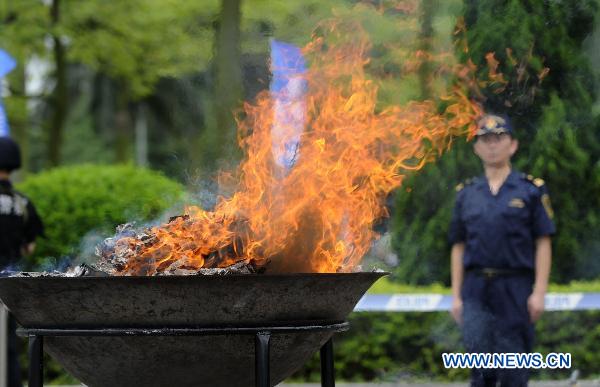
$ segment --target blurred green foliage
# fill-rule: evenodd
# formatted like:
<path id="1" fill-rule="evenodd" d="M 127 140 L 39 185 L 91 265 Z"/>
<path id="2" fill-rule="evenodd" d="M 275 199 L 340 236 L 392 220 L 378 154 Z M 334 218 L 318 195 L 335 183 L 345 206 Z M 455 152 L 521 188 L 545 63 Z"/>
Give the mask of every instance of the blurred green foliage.
<path id="1" fill-rule="evenodd" d="M 585 47 L 599 20 L 599 1 L 593 0 L 572 2 L 471 0 L 465 1 L 463 12 L 466 28 L 457 47 L 457 54 L 463 62 L 471 61 L 477 66 L 478 78 L 483 79 L 487 76 L 486 53 L 493 53 L 499 62 L 498 71 L 504 74 L 505 83 L 481 90 L 480 101 L 488 111 L 508 114 L 512 119 L 521 145 L 513 162 L 516 169 L 545 179 L 550 193 L 558 231 L 553 241 L 553 261 L 552 280 L 563 283 L 576 279 L 592 279 L 600 276 L 600 246 L 596 236 L 600 223 L 600 118 L 593 108 L 597 95 L 598 68 L 593 69 Z M 449 248 L 446 238 L 457 183 L 482 173 L 479 160 L 472 152 L 472 145 L 458 139 L 450 151 L 409 178 L 404 188 L 397 191 L 392 227 L 395 248 L 400 262 L 395 274 L 400 281 L 413 284 L 449 283 Z M 549 68 L 546 76 L 543 68 Z"/>
<path id="2" fill-rule="evenodd" d="M 353 313 L 350 318 L 351 330 L 335 335 L 334 346 L 336 376 L 339 380 L 356 381 L 385 381 L 389 382 L 422 380 L 443 382 L 468 380 L 469 371 L 465 369 L 444 369 L 442 361 L 442 352 L 464 352 L 458 327 L 447 313 Z M 532 379 L 549 379 L 556 380 L 567 379 L 574 370 L 579 370 L 581 379 L 592 379 L 600 375 L 597 365 L 600 364 L 600 327 L 597 323 L 600 318 L 600 311 L 588 311 L 584 312 L 546 312 L 536 326 L 536 341 L 534 351 L 545 355 L 551 352 L 572 353 L 572 369 L 532 371 Z M 316 356 L 291 378 L 297 380 L 318 381 L 320 376 L 320 359 Z"/>
<path id="3" fill-rule="evenodd" d="M 150 0 L 135 0 L 119 2 L 58 0 L 43 2 L 32 0 L 23 0 L 16 2 L 1 0 L 0 13 L 4 25 L 0 33 L 0 44 L 22 63 L 33 55 L 44 58 L 49 54 L 45 41 L 49 34 L 60 36 L 68 45 L 68 59 L 70 63 L 79 63 L 126 83 L 128 91 L 133 97 L 137 98 L 150 94 L 159 78 L 177 76 L 207 67 L 211 58 L 212 30 L 211 21 L 218 9 L 218 0 L 206 0 L 201 2 Z M 54 3 L 58 4 L 59 20 L 53 24 L 49 7 Z"/>
<path id="4" fill-rule="evenodd" d="M 104 237 L 112 235 L 116 226 L 125 222 L 136 221 L 142 223 L 156 219 L 185 197 L 183 187 L 158 172 L 130 166 L 79 165 L 79 166 L 63 167 L 33 175 L 16 187 L 29 197 L 35 205 L 45 225 L 45 238 L 38 238 L 36 251 L 31 263 L 38 264 L 47 264 L 46 257 L 58 258 L 93 252 L 94 244 Z"/>

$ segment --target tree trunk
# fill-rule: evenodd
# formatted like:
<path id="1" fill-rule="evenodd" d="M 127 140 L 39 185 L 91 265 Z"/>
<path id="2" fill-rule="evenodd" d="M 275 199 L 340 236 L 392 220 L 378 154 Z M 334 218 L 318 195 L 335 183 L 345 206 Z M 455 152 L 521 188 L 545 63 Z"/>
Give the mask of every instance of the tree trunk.
<path id="1" fill-rule="evenodd" d="M 222 0 L 222 6 L 216 38 L 215 71 L 216 75 L 214 104 L 215 102 L 216 127 L 210 129 L 215 131 L 214 135 L 208 137 L 216 142 L 213 149 L 218 149 L 217 157 L 234 158 L 240 155 L 236 143 L 236 126 L 233 111 L 239 106 L 242 101 L 243 86 L 242 82 L 240 36 L 241 0 Z"/>
<path id="2" fill-rule="evenodd" d="M 26 175 L 29 168 L 29 146 L 28 123 L 27 98 L 25 94 L 25 57 L 19 52 L 15 56 L 17 63 L 17 67 L 8 75 L 11 93 L 11 101 L 10 106 L 3 101 L 8 115 L 10 115 L 9 123 L 11 130 L 11 135 L 20 146 L 22 157 L 22 168 L 20 169 L 18 178 L 22 178 Z"/>
<path id="3" fill-rule="evenodd" d="M 56 166 L 60 164 L 61 160 L 61 151 L 63 140 L 63 130 L 67 114 L 68 100 L 66 66 L 65 49 L 59 35 L 53 33 L 52 36 L 55 65 L 55 79 L 56 83 L 51 100 L 51 104 L 53 112 L 49 130 L 48 149 L 48 158 L 51 166 Z M 60 0 L 53 0 L 51 4 L 51 19 L 53 27 L 57 26 L 60 20 Z"/>
<path id="4" fill-rule="evenodd" d="M 433 24 L 433 20 L 436 4 L 436 0 L 422 0 L 420 16 L 421 27 L 419 37 L 421 50 L 428 54 L 432 54 L 433 44 L 432 40 L 434 33 Z M 421 99 L 430 99 L 433 93 L 432 86 L 432 67 L 430 62 L 428 59 L 424 59 L 420 67 L 418 72 L 421 95 Z"/>
<path id="5" fill-rule="evenodd" d="M 146 110 L 144 102 L 139 102 L 137 105 L 135 120 L 135 141 L 136 147 L 135 151 L 136 155 L 136 165 L 143 167 L 148 167 L 148 127 L 146 115 Z"/>
<path id="6" fill-rule="evenodd" d="M 131 159 L 132 127 L 132 120 L 129 109 L 129 100 L 128 95 L 121 87 L 118 91 L 114 125 L 115 133 L 115 158 L 117 163 L 128 163 Z"/>

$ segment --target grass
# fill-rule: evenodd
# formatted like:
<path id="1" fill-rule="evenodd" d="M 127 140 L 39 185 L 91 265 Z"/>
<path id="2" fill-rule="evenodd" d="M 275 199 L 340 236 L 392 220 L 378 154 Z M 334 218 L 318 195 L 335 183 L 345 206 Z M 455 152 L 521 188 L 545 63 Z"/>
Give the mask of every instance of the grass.
<path id="1" fill-rule="evenodd" d="M 415 294 L 420 293 L 451 294 L 450 288 L 438 283 L 425 286 L 417 286 L 396 282 L 392 282 L 387 276 L 379 280 L 372 286 L 368 292 L 370 294 L 385 294 L 408 293 Z M 549 292 L 569 293 L 586 292 L 600 292 L 600 279 L 593 281 L 574 281 L 568 284 L 549 284 Z"/>

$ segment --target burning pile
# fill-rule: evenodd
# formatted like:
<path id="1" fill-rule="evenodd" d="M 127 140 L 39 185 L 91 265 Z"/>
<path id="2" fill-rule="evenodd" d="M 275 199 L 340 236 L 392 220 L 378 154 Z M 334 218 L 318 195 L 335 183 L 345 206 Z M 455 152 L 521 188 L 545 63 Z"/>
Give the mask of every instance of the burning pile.
<path id="1" fill-rule="evenodd" d="M 472 124 L 480 113 L 478 106 L 467 98 L 461 88 L 455 87 L 443 97 L 446 108 L 440 112 L 435 101 L 411 102 L 403 106 L 392 106 L 377 110 L 377 86 L 365 73 L 370 46 L 366 36 L 356 24 L 347 25 L 331 22 L 320 27 L 327 35 L 314 35 L 312 41 L 301 51 L 310 63 L 310 69 L 287 83 L 297 86 L 282 89 L 279 93 L 288 98 L 288 107 L 274 115 L 278 96 L 266 91 L 258 95 L 256 103 L 244 105 L 244 118 L 239 120 L 239 143 L 246 155 L 236 176 L 237 190 L 230 198 L 220 198 L 214 210 L 207 211 L 197 207 L 187 207 L 185 214 L 157 227 L 140 231 L 125 227 L 98 249 L 99 265 L 114 275 L 153 275 L 175 273 L 189 274 L 238 264 L 251 270 L 265 269 L 269 272 L 350 272 L 356 267 L 376 236 L 371 227 L 375 221 L 387 215 L 383 200 L 388 193 L 400 186 L 407 171 L 418 169 L 448 148 L 454 136 L 472 133 Z M 277 163 L 279 154 L 292 154 L 287 163 Z M 299 95 L 297 85 L 306 85 L 301 100 L 292 98 Z M 293 125 L 303 122 L 303 131 L 298 135 Z"/>
<path id="2" fill-rule="evenodd" d="M 91 271 L 114 275 L 122 274 L 128 266 L 137 264 L 136 261 L 141 259 L 140 264 L 144 265 L 144 260 L 148 259 L 143 255 L 146 249 L 153 247 L 158 242 L 161 235 L 171 228 L 188 230 L 194 221 L 186 215 L 173 218 L 165 225 L 159 228 L 136 230 L 130 223 L 119 226 L 115 237 L 106 239 L 97 249 L 96 253 L 101 259 L 93 265 L 86 267 L 79 266 L 79 271 L 85 271 L 84 275 L 89 275 Z M 191 250 L 203 257 L 204 264 L 199 265 L 187 256 L 183 256 L 179 259 L 164 260 L 156 267 L 156 271 L 152 274 L 161 275 L 234 274 L 249 274 L 261 272 L 265 269 L 254 260 L 244 260 L 236 259 L 236 252 L 233 245 L 224 248 L 218 251 L 203 250 L 199 244 L 193 241 L 188 241 L 187 250 Z M 223 261 L 223 257 L 229 257 L 231 263 L 227 265 L 218 265 Z M 155 254 L 162 254 L 157 249 Z"/>

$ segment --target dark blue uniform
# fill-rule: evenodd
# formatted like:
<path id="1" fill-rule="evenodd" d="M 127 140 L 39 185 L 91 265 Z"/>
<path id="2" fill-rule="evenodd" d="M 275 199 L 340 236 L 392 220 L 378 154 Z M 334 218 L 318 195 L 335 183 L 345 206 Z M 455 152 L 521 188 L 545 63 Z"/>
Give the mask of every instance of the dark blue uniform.
<path id="1" fill-rule="evenodd" d="M 0 270 L 17 270 L 17 265 L 22 257 L 22 249 L 30 243 L 34 242 L 37 237 L 43 234 L 43 224 L 33 204 L 24 196 L 13 189 L 9 180 L 0 180 Z M 16 329 L 16 323 L 13 316 L 9 314 L 7 334 L 8 370 L 8 387 L 18 387 L 22 385 L 20 377 L 20 368 L 18 360 Z"/>
<path id="2" fill-rule="evenodd" d="M 21 260 L 23 247 L 35 241 L 35 239 L 43 234 L 43 225 L 32 202 L 26 197 L 13 189 L 12 184 L 7 180 L 0 180 L 0 270 L 16 270 L 21 269 L 14 266 L 18 264 Z"/>
<path id="3" fill-rule="evenodd" d="M 526 301 L 532 292 L 535 264 L 535 242 L 537 238 L 554 234 L 555 230 L 548 194 L 543 181 L 518 172 L 512 171 L 496 195 L 492 195 L 485 175 L 458 186 L 458 193 L 450 227 L 449 240 L 451 244 L 465 243 L 463 261 L 465 274 L 461 291 L 463 302 L 463 338 L 467 351 L 479 353 L 530 352 L 533 344 L 533 326 L 530 320 Z M 497 379 L 501 381 L 503 386 L 527 386 L 528 372 L 524 369 L 508 370 L 473 370 L 472 385 L 494 385 Z"/>

